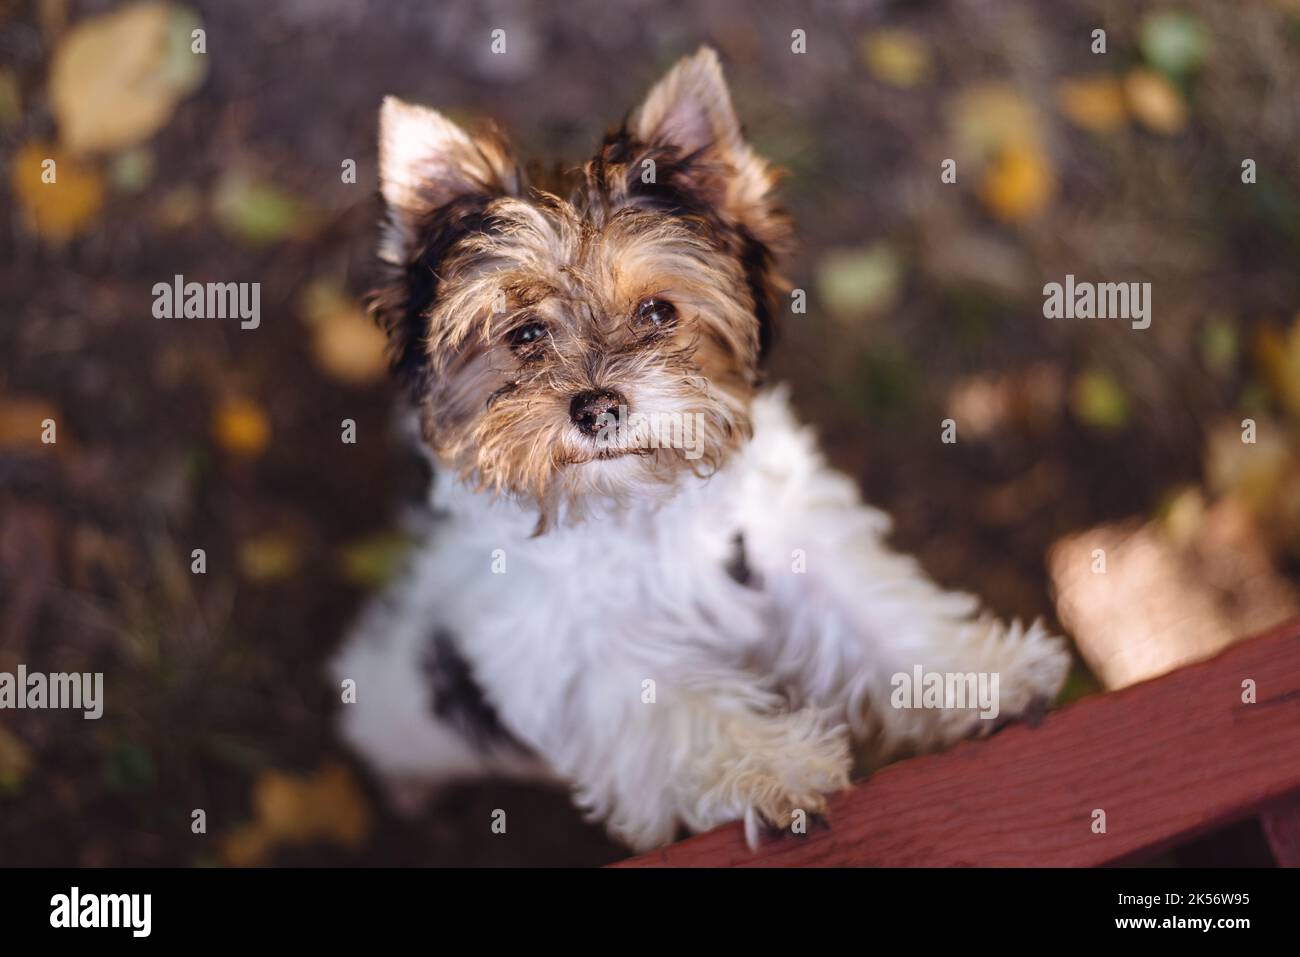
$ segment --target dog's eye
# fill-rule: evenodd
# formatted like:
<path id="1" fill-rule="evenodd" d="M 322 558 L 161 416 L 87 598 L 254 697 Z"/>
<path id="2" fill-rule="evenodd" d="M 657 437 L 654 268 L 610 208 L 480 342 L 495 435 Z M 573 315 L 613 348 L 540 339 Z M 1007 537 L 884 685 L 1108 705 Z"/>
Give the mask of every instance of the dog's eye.
<path id="1" fill-rule="evenodd" d="M 676 317 L 677 311 L 671 303 L 663 299 L 647 298 L 639 303 L 636 312 L 636 319 L 638 323 L 655 328 L 663 328 L 672 324 Z"/>
<path id="2" fill-rule="evenodd" d="M 506 337 L 509 344 L 512 348 L 519 348 L 531 345 L 539 341 L 547 335 L 547 328 L 545 324 L 539 321 L 533 320 L 520 325 L 509 331 Z"/>

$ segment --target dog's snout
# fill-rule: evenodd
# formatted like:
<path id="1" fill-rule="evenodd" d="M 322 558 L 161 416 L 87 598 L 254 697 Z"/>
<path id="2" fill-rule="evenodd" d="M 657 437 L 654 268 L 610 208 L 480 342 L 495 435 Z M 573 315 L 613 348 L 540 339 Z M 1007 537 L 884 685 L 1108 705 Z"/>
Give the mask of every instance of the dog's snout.
<path id="1" fill-rule="evenodd" d="M 603 427 L 612 423 L 603 417 L 618 418 L 620 406 L 626 406 L 625 399 L 615 391 L 585 391 L 574 396 L 570 405 L 570 415 L 573 422 L 583 434 L 594 437 Z"/>

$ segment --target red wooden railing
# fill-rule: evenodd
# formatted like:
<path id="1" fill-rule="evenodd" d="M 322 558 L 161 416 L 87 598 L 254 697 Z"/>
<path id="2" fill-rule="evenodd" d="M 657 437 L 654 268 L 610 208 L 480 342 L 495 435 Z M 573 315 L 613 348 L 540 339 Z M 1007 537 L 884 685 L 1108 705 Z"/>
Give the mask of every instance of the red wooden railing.
<path id="1" fill-rule="evenodd" d="M 747 848 L 739 825 L 727 826 L 623 862 L 618 866 L 1098 866 L 1140 859 L 1219 827 L 1257 815 L 1279 865 L 1300 865 L 1300 621 L 1236 644 L 1215 657 L 1125 689 L 1082 699 L 1048 715 L 1037 727 L 1015 724 L 988 739 L 963 743 L 944 753 L 906 760 L 887 767 L 830 800 L 829 827 L 773 837 L 755 852 Z M 1094 833 L 1094 810 L 1105 811 L 1105 833 Z M 1256 702 L 1242 701 L 1247 679 L 1255 682 Z"/>

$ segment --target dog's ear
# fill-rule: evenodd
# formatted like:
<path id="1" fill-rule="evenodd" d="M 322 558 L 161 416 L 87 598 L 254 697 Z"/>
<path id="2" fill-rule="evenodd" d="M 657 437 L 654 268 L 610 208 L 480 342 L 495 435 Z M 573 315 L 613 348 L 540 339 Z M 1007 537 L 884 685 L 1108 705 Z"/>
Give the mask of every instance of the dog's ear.
<path id="1" fill-rule="evenodd" d="M 492 133 L 473 137 L 435 110 L 413 105 L 391 96 L 384 98 L 379 120 L 379 179 L 389 221 L 380 244 L 380 258 L 395 265 L 404 265 L 413 253 L 420 223 L 436 210 L 466 195 L 520 195 L 523 176 L 502 137 Z"/>
<path id="2" fill-rule="evenodd" d="M 743 137 L 716 52 L 704 46 L 696 54 L 682 59 L 654 86 L 631 120 L 632 134 L 652 148 L 671 147 L 683 161 L 683 168 L 675 174 L 683 186 L 735 224 L 744 226 L 759 239 L 770 244 L 779 244 L 785 237 L 786 221 L 778 215 L 770 195 L 776 180 L 767 163 L 756 155 Z"/>

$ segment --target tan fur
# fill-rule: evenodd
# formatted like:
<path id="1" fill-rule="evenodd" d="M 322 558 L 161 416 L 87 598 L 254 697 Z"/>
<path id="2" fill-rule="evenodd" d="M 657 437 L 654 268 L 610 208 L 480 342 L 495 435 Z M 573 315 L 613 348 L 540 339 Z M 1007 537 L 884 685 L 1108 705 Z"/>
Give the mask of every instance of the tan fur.
<path id="1" fill-rule="evenodd" d="M 635 495 L 670 486 L 684 472 L 706 473 L 721 466 L 750 434 L 748 406 L 759 380 L 759 309 L 769 309 L 778 281 L 768 268 L 772 252 L 784 242 L 787 225 L 769 198 L 773 175 L 742 139 L 715 54 L 706 50 L 681 62 L 650 94 L 631 125 L 586 166 L 572 199 L 525 186 L 501 139 L 473 139 L 434 111 L 386 100 L 381 118 L 381 176 L 391 224 L 380 257 L 408 269 L 433 269 L 438 296 L 423 314 L 420 349 L 429 387 L 421 399 L 425 437 L 443 464 L 485 489 L 535 502 L 545 521 L 559 510 L 581 510 L 583 497 Z M 631 413 L 702 417 L 703 451 L 690 458 L 679 448 L 637 448 L 615 463 L 570 421 L 570 402 L 581 393 L 610 391 L 626 398 Z M 420 262 L 422 233 L 448 203 L 479 195 L 483 227 L 458 238 L 434 264 Z M 639 304 L 650 299 L 670 303 L 677 315 L 669 328 L 646 328 L 637 319 Z M 509 335 L 532 322 L 545 324 L 545 336 L 528 346 L 511 346 Z M 666 182 L 643 188 L 639 179 L 645 157 L 658 162 Z M 381 293 L 378 309 L 394 311 L 401 294 Z"/>

